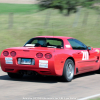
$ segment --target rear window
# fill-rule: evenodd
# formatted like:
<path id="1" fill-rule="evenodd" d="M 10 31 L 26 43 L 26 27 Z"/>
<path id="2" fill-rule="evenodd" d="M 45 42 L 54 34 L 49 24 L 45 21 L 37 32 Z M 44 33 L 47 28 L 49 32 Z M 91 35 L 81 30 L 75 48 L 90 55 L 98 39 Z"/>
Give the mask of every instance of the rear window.
<path id="1" fill-rule="evenodd" d="M 63 48 L 63 41 L 61 39 L 53 38 L 33 38 L 31 39 L 27 42 L 26 43 L 24 46 L 28 46 L 41 47 L 45 47 L 58 48 Z"/>

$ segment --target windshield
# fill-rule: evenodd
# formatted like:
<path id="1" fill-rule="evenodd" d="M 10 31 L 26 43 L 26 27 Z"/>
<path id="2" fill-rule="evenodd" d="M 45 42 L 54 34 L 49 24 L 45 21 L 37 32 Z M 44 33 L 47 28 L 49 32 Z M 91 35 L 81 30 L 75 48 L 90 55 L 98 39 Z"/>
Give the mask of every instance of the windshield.
<path id="1" fill-rule="evenodd" d="M 61 39 L 53 38 L 33 38 L 31 39 L 27 42 L 26 43 L 24 46 L 28 46 L 41 47 L 45 47 L 58 48 L 63 48 L 63 41 Z"/>

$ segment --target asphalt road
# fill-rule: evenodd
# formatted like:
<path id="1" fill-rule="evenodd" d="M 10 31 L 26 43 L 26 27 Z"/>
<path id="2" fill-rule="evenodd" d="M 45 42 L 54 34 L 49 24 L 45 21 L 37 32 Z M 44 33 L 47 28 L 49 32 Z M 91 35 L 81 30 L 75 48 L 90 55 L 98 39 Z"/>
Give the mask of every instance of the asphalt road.
<path id="1" fill-rule="evenodd" d="M 25 76 L 21 79 L 13 79 L 9 78 L 7 74 L 0 69 L 0 100 L 66 100 L 70 99 L 75 100 L 86 97 L 93 95 L 98 94 L 100 93 L 100 74 L 97 74 L 97 72 L 94 72 L 83 74 L 76 76 L 75 77 L 72 82 L 69 82 L 69 83 L 61 81 L 62 80 L 58 77 L 54 77 L 48 76 L 50 77 L 36 76 L 38 77 L 30 76 Z"/>

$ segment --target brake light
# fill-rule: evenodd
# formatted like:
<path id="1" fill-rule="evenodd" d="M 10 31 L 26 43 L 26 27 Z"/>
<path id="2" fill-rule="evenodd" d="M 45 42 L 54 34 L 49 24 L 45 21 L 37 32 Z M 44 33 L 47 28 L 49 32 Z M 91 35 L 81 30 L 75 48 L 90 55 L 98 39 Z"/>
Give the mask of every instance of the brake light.
<path id="1" fill-rule="evenodd" d="M 9 54 L 9 52 L 8 51 L 4 51 L 3 54 L 4 56 L 8 56 Z"/>
<path id="2" fill-rule="evenodd" d="M 47 53 L 46 55 L 45 53 L 45 58 L 48 59 L 49 59 L 53 56 L 49 53 Z"/>
<path id="3" fill-rule="evenodd" d="M 10 52 L 10 55 L 13 57 L 17 56 L 16 55 L 16 53 L 17 52 L 14 51 Z"/>
<path id="4" fill-rule="evenodd" d="M 43 56 L 43 54 L 41 53 L 37 53 L 36 56 L 38 58 L 42 58 Z"/>

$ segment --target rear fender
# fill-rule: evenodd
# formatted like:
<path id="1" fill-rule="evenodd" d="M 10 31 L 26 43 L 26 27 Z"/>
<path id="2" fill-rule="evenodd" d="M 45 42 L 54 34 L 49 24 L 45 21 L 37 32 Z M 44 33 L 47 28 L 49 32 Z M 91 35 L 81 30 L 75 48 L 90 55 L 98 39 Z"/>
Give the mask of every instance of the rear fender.
<path id="1" fill-rule="evenodd" d="M 55 58 L 57 59 L 53 61 L 55 61 L 54 64 L 55 72 L 57 76 L 62 76 L 63 75 L 63 71 L 64 65 L 67 59 L 72 59 L 75 65 L 75 63 L 74 58 L 70 56 L 66 55 L 65 57 L 65 53 L 62 58 L 61 56 L 59 60 L 58 58 L 60 57 Z"/>

